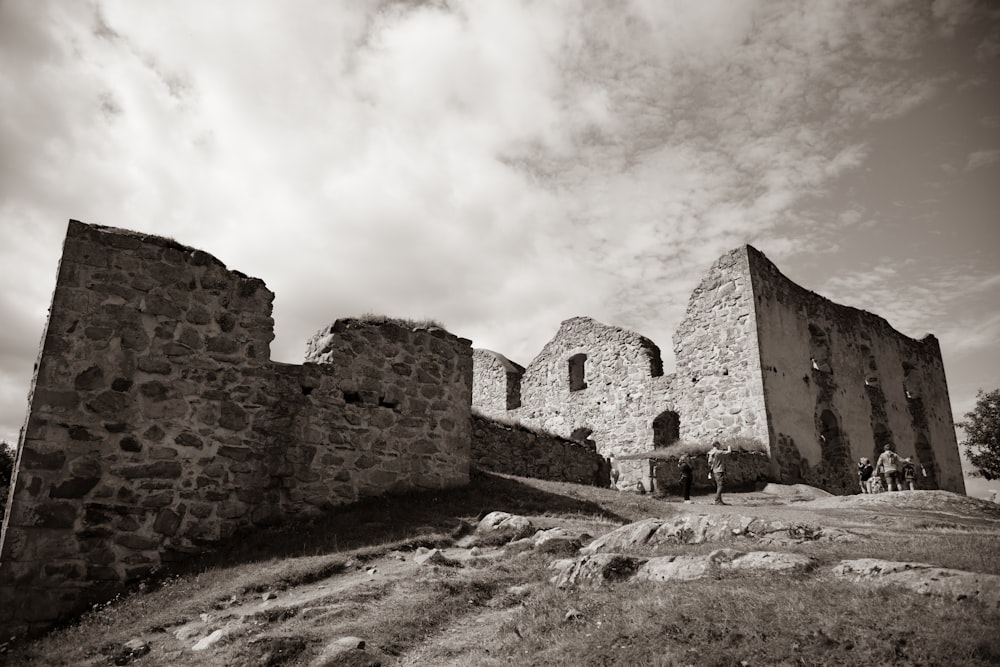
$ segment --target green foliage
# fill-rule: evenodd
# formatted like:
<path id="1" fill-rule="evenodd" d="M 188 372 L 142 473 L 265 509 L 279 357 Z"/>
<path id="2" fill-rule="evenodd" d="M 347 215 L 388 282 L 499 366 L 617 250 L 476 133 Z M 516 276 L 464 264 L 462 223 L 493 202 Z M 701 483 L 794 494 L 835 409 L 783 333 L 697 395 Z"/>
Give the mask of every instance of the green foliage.
<path id="1" fill-rule="evenodd" d="M 965 414 L 965 420 L 958 424 L 965 432 L 967 438 L 961 442 L 969 459 L 977 470 L 973 474 L 991 480 L 1000 478 L 1000 388 L 987 393 L 979 390 L 977 394 L 977 403 L 973 410 Z"/>

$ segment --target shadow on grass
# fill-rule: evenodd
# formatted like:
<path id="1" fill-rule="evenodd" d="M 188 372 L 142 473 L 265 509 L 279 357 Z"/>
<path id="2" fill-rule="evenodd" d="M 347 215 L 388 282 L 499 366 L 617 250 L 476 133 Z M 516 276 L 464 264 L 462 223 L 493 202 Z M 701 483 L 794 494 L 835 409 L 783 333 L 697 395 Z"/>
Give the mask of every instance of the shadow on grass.
<path id="1" fill-rule="evenodd" d="M 594 502 L 540 489 L 514 479 L 473 469 L 467 487 L 371 498 L 333 509 L 321 516 L 243 532 L 238 534 L 188 562 L 180 562 L 170 569 L 174 575 L 201 571 L 221 565 L 233 565 L 279 558 L 310 556 L 404 542 L 412 546 L 444 546 L 473 527 L 469 522 L 493 511 L 527 514 L 544 513 L 582 513 L 617 522 L 626 522 L 623 518 Z"/>

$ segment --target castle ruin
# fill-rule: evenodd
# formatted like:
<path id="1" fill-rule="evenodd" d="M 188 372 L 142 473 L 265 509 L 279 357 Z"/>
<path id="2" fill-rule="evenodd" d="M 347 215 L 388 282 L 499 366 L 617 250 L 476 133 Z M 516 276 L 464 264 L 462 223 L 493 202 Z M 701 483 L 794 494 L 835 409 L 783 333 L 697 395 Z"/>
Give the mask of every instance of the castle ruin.
<path id="1" fill-rule="evenodd" d="M 41 628 L 108 598 L 125 586 L 241 531 L 321 512 L 336 505 L 386 493 L 467 485 L 470 461 L 471 343 L 438 328 L 341 319 L 308 342 L 305 364 L 291 365 L 269 361 L 272 294 L 261 281 L 230 270 L 210 255 L 163 238 L 70 221 L 31 392 L 0 540 L 0 628 L 9 635 Z"/>
<path id="2" fill-rule="evenodd" d="M 305 364 L 293 365 L 270 361 L 272 294 L 261 281 L 230 270 L 209 254 L 160 237 L 70 221 L 34 376 L 0 540 L 0 631 L 6 635 L 47 628 L 161 569 L 243 531 L 311 515 L 367 496 L 466 485 L 471 467 L 591 484 L 606 480 L 605 455 L 641 456 L 675 441 L 741 436 L 762 443 L 769 480 L 805 482 L 839 493 L 855 492 L 853 463 L 891 440 L 903 455 L 915 455 L 930 473 L 923 487 L 965 492 L 940 352 L 933 336 L 918 341 L 902 336 L 876 315 L 834 304 L 790 282 L 760 253 L 747 245 L 719 258 L 695 291 L 673 341 L 678 370 L 665 376 L 658 346 L 639 334 L 584 318 L 569 319 L 535 359 L 525 368 L 439 328 L 388 321 L 338 320 L 308 341 Z"/>
<path id="3" fill-rule="evenodd" d="M 677 371 L 665 376 L 659 347 L 644 336 L 583 317 L 568 319 L 526 368 L 486 349 L 474 351 L 473 405 L 480 413 L 514 420 L 594 445 L 603 455 L 635 459 L 679 440 L 704 443 L 735 438 L 756 442 L 768 456 L 764 478 L 785 483 L 805 483 L 838 493 L 857 493 L 856 462 L 861 457 L 877 457 L 885 443 L 892 443 L 899 455 L 915 457 L 928 473 L 919 486 L 965 493 L 940 347 L 932 335 L 916 341 L 896 331 L 881 317 L 832 302 L 791 282 L 758 250 L 745 245 L 719 258 L 691 295 L 686 314 L 673 337 Z M 651 467 L 631 466 L 628 481 L 652 488 Z"/>

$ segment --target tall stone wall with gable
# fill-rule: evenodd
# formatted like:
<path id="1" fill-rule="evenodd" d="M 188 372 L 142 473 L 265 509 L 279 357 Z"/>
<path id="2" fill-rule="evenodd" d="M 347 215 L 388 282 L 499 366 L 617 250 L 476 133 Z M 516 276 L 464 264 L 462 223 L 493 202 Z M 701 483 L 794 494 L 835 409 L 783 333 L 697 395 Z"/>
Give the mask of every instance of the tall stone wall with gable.
<path id="1" fill-rule="evenodd" d="M 648 339 L 628 330 L 606 325 L 584 316 L 564 321 L 556 335 L 525 369 L 521 382 L 521 407 L 506 413 L 511 417 L 531 426 L 569 438 L 589 441 L 604 456 L 635 453 L 652 448 L 654 440 L 653 420 L 669 408 L 667 391 L 671 378 L 663 375 L 659 348 Z M 584 386 L 578 389 L 573 388 L 570 367 L 574 356 L 581 365 L 579 380 Z"/>
<path id="2" fill-rule="evenodd" d="M 937 341 L 932 335 L 916 341 L 894 330 L 885 319 L 858 309 L 838 305 L 790 281 L 756 249 L 747 248 L 756 304 L 758 335 L 773 454 L 783 481 L 810 483 L 836 493 L 857 493 L 856 462 L 860 457 L 875 457 L 890 442 L 901 456 L 913 457 L 927 469 L 927 477 L 918 476 L 918 488 L 938 488 L 965 493 L 943 364 Z"/>
<path id="3" fill-rule="evenodd" d="M 442 330 L 348 321 L 334 323 L 309 343 L 310 362 L 300 366 L 272 363 L 269 358 L 272 294 L 261 281 L 230 270 L 210 255 L 166 239 L 71 221 L 30 395 L 28 416 L 19 441 L 15 472 L 0 541 L 0 631 L 10 634 L 44 627 L 113 594 L 127 583 L 242 530 L 302 515 L 378 493 L 460 485 L 468 482 L 472 361 L 469 343 Z"/>
<path id="4" fill-rule="evenodd" d="M 767 419 L 758 346 L 755 309 L 746 245 L 728 253 L 717 260 L 691 295 L 685 317 L 673 335 L 676 361 L 675 402 L 681 416 L 680 429 L 682 439 L 705 442 L 724 436 L 742 436 L 768 444 Z"/>

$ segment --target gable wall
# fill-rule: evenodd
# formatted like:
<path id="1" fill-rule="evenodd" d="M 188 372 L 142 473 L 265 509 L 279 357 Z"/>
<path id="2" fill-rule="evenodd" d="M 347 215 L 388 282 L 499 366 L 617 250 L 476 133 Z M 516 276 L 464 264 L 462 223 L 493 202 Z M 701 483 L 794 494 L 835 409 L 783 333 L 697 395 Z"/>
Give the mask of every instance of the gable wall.
<path id="1" fill-rule="evenodd" d="M 571 437 L 576 429 L 585 428 L 592 430 L 590 438 L 603 456 L 637 453 L 651 448 L 653 441 L 652 419 L 670 407 L 666 400 L 670 377 L 662 375 L 662 362 L 657 348 L 651 341 L 633 332 L 602 324 L 589 318 L 579 317 L 564 321 L 557 334 L 525 369 L 521 382 L 521 408 L 507 412 L 509 417 L 564 437 Z M 578 391 L 570 391 L 569 358 L 579 354 L 586 355 L 584 378 L 587 387 Z"/>

